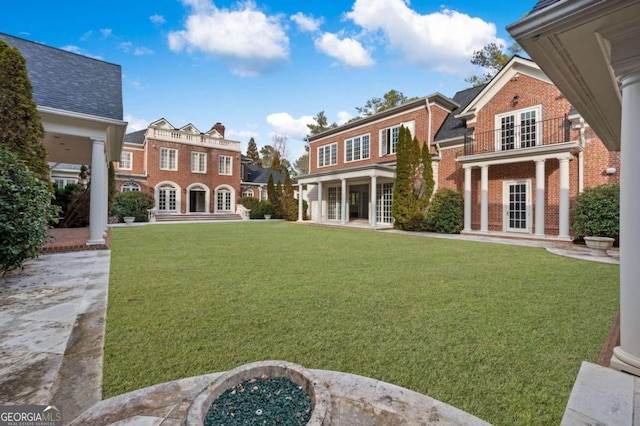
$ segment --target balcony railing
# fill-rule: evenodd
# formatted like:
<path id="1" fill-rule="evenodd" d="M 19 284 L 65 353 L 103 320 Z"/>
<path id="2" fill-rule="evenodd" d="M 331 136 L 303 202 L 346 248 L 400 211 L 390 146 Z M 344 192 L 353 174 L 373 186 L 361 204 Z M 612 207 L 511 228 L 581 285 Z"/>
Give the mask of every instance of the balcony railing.
<path id="1" fill-rule="evenodd" d="M 559 117 L 542 121 L 528 122 L 524 122 L 519 125 L 504 126 L 501 128 L 489 131 L 476 133 L 469 133 L 465 135 L 464 150 L 464 156 L 533 148 L 537 146 L 557 144 L 570 141 L 571 124 L 566 115 L 563 117 Z"/>
<path id="2" fill-rule="evenodd" d="M 171 130 L 152 128 L 151 137 L 167 141 L 183 143 L 186 143 L 208 147 L 219 147 L 228 150 L 241 151 L 240 143 L 236 141 L 232 141 L 221 138 L 217 138 L 204 134 L 195 134 L 184 132 L 177 130 Z"/>

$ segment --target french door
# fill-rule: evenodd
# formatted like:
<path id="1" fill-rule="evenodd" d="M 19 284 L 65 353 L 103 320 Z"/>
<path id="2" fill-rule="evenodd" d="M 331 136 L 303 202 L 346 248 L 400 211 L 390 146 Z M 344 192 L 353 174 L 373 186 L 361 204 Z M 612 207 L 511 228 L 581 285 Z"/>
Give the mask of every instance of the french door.
<path id="1" fill-rule="evenodd" d="M 504 182 L 503 198 L 504 216 L 504 222 L 503 227 L 505 232 L 530 232 L 531 228 L 531 185 L 530 180 L 524 180 L 520 181 L 508 181 Z"/>

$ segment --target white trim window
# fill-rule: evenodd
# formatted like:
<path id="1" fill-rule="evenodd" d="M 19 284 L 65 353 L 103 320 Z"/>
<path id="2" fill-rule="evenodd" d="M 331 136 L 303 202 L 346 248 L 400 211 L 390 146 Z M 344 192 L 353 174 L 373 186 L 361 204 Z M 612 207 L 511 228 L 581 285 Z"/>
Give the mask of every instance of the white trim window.
<path id="1" fill-rule="evenodd" d="M 370 135 L 366 134 L 349 139 L 345 140 L 345 162 L 359 161 L 360 160 L 369 159 L 370 155 Z"/>
<path id="2" fill-rule="evenodd" d="M 404 125 L 408 129 L 410 130 L 412 136 L 415 135 L 414 129 L 415 129 L 415 121 L 409 121 L 411 122 L 402 123 L 386 128 L 380 130 L 380 155 L 383 156 L 388 155 L 392 155 L 396 153 L 400 127 Z"/>
<path id="3" fill-rule="evenodd" d="M 177 171 L 177 150 L 168 148 L 160 147 L 160 170 L 168 170 Z"/>
<path id="4" fill-rule="evenodd" d="M 78 179 L 74 178 L 68 178 L 54 177 L 56 178 L 52 178 L 52 182 L 56 184 L 58 188 L 63 189 L 68 185 L 71 184 L 78 184 Z"/>
<path id="5" fill-rule="evenodd" d="M 497 132 L 496 139 L 496 151 L 502 151 L 520 148 L 526 148 L 541 145 L 542 137 L 542 130 L 540 126 L 541 115 L 541 106 L 539 105 L 534 107 L 497 115 L 495 119 Z"/>
<path id="6" fill-rule="evenodd" d="M 250 188 L 245 188 L 242 193 L 242 197 L 250 197 L 255 198 L 253 190 Z"/>
<path id="7" fill-rule="evenodd" d="M 134 182 L 125 182 L 121 187 L 121 192 L 137 191 L 137 192 L 141 191 L 141 189 L 140 185 Z"/>
<path id="8" fill-rule="evenodd" d="M 118 168 L 122 170 L 132 170 L 132 155 L 133 153 L 129 151 L 122 151 L 120 160 L 118 164 Z"/>
<path id="9" fill-rule="evenodd" d="M 337 163 L 337 143 L 333 143 L 318 147 L 317 151 L 318 155 L 318 167 L 324 167 L 338 164 Z"/>
<path id="10" fill-rule="evenodd" d="M 531 233 L 531 179 L 523 180 L 503 181 L 503 203 L 504 215 L 503 232 L 518 232 Z"/>
<path id="11" fill-rule="evenodd" d="M 220 155 L 218 158 L 219 174 L 222 175 L 232 175 L 232 158 L 233 157 L 229 156 Z"/>
<path id="12" fill-rule="evenodd" d="M 191 151 L 191 172 L 196 173 L 206 173 L 206 160 L 207 154 L 202 152 Z"/>

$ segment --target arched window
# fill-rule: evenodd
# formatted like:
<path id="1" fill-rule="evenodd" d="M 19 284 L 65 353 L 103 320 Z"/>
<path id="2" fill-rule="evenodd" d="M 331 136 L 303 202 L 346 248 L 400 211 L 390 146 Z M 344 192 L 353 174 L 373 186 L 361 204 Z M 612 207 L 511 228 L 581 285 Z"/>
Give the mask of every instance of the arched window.
<path id="1" fill-rule="evenodd" d="M 216 191 L 216 210 L 219 212 L 227 212 L 231 211 L 231 191 L 226 188 L 221 188 Z"/>
<path id="2" fill-rule="evenodd" d="M 242 197 L 254 197 L 254 194 L 252 189 L 248 188 L 242 192 Z"/>
<path id="3" fill-rule="evenodd" d="M 169 184 L 162 184 L 158 189 L 158 211 L 163 212 L 173 212 L 177 211 L 177 190 L 173 185 Z"/>
<path id="4" fill-rule="evenodd" d="M 134 182 L 126 182 L 128 183 L 124 183 L 121 188 L 121 192 L 132 191 L 141 191 L 141 189 L 140 185 Z"/>

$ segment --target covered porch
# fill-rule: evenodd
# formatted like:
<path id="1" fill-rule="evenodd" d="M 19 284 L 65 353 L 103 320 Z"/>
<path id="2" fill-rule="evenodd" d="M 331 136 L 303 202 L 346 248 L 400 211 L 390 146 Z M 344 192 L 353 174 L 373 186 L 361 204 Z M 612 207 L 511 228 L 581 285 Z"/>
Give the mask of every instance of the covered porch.
<path id="1" fill-rule="evenodd" d="M 302 199 L 307 198 L 309 205 L 309 219 L 317 223 L 337 224 L 344 225 L 351 224 L 375 228 L 392 226 L 393 222 L 391 207 L 395 174 L 395 165 L 368 165 L 355 168 L 329 171 L 302 176 L 298 178 L 299 192 L 307 197 L 299 197 L 298 221 L 303 221 L 303 212 Z"/>

